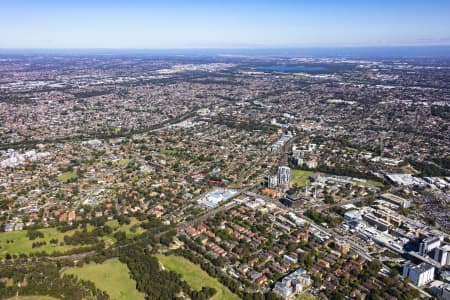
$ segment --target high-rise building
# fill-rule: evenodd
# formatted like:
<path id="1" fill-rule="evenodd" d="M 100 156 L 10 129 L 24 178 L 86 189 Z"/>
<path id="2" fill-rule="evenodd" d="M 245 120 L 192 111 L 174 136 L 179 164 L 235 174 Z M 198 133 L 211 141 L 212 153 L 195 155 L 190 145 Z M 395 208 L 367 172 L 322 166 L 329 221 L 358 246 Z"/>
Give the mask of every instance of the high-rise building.
<path id="1" fill-rule="evenodd" d="M 287 189 L 290 187 L 291 175 L 291 171 L 289 167 L 285 166 L 280 166 L 278 169 L 278 185 L 282 188 Z"/>
<path id="2" fill-rule="evenodd" d="M 450 265 L 450 245 L 445 245 L 435 249 L 434 256 L 434 260 L 438 261 L 442 266 Z"/>
<path id="3" fill-rule="evenodd" d="M 403 276 L 407 278 L 414 284 L 419 287 L 425 285 L 434 280 L 434 275 L 435 269 L 436 268 L 431 265 L 426 263 L 422 263 L 418 265 L 414 265 L 410 262 L 409 262 L 404 265 L 403 270 Z"/>
<path id="4" fill-rule="evenodd" d="M 419 249 L 419 253 L 424 256 L 428 255 L 432 251 L 440 246 L 442 241 L 443 241 L 443 236 L 434 236 L 426 238 L 420 243 Z"/>
<path id="5" fill-rule="evenodd" d="M 277 188 L 278 184 L 278 180 L 277 176 L 271 176 L 267 178 L 267 187 L 273 189 Z"/>

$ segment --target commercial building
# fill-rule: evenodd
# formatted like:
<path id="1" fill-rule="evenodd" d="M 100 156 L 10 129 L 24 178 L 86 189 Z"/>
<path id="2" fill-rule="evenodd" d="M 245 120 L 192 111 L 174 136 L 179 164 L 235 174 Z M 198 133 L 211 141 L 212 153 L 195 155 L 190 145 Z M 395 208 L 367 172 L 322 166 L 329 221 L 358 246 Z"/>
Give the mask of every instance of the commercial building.
<path id="1" fill-rule="evenodd" d="M 293 195 L 289 195 L 286 197 L 284 197 L 280 199 L 280 202 L 288 207 L 294 207 L 292 208 L 298 207 L 303 203 L 304 203 L 300 197 Z"/>
<path id="2" fill-rule="evenodd" d="M 209 208 L 214 208 L 218 206 L 221 202 L 228 200 L 235 196 L 239 193 L 237 190 L 229 189 L 221 189 L 219 188 L 209 192 L 203 197 L 198 200 L 199 203 L 204 205 L 208 207 Z"/>
<path id="3" fill-rule="evenodd" d="M 385 193 L 381 195 L 380 194 L 380 198 L 404 208 L 409 208 L 411 205 L 410 201 L 403 198 L 390 193 Z"/>
<path id="4" fill-rule="evenodd" d="M 426 238 L 420 243 L 419 249 L 419 253 L 424 256 L 427 255 L 435 249 L 441 246 L 441 242 L 443 241 L 443 236 L 434 236 Z"/>
<path id="5" fill-rule="evenodd" d="M 426 186 L 427 182 L 421 179 L 422 178 L 415 177 L 409 174 L 386 174 L 386 179 L 394 184 L 398 186 Z"/>
<path id="6" fill-rule="evenodd" d="M 435 249 L 434 256 L 434 260 L 435 260 L 441 264 L 443 266 L 450 265 L 450 245 L 445 245 Z"/>
<path id="7" fill-rule="evenodd" d="M 409 262 L 404 265 L 403 270 L 403 277 L 407 278 L 414 284 L 419 287 L 423 286 L 433 281 L 434 279 L 435 268 L 431 265 L 426 263 L 422 263 L 418 265 L 415 265 Z"/>
<path id="8" fill-rule="evenodd" d="M 354 209 L 356 210 L 350 210 L 346 212 L 345 211 L 344 217 L 346 221 L 358 221 L 362 220 L 362 216 L 360 212 L 361 211 Z"/>
<path id="9" fill-rule="evenodd" d="M 386 231 L 391 227 L 392 227 L 389 223 L 384 220 L 373 215 L 368 213 L 369 214 L 365 214 L 362 216 L 365 221 L 376 228 L 381 231 Z"/>

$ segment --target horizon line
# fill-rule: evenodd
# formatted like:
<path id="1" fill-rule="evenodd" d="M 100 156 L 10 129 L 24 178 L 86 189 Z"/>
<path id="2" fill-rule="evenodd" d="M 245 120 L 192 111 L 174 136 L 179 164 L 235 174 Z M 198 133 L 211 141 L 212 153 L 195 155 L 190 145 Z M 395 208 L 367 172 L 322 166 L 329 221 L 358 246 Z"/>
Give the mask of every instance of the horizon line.
<path id="1" fill-rule="evenodd" d="M 412 48 L 435 47 L 450 47 L 450 43 L 446 44 L 392 44 L 358 45 L 321 45 L 313 46 L 315 45 L 293 46 L 225 46 L 221 47 L 215 46 L 177 47 L 0 47 L 0 51 L 3 50 L 198 50 L 209 50 L 207 49 L 216 50 L 263 50 L 268 49 L 272 50 L 281 49 L 335 49 L 358 48 Z"/>

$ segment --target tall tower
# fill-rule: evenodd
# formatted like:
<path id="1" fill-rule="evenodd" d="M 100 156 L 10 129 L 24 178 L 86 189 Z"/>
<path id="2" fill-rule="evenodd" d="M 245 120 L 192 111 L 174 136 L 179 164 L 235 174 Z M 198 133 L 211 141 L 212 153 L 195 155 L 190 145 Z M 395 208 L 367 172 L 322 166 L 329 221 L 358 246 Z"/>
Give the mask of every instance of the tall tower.
<path id="1" fill-rule="evenodd" d="M 291 177 L 291 171 L 289 167 L 285 166 L 280 166 L 278 169 L 278 185 L 283 189 L 289 189 L 290 185 Z"/>

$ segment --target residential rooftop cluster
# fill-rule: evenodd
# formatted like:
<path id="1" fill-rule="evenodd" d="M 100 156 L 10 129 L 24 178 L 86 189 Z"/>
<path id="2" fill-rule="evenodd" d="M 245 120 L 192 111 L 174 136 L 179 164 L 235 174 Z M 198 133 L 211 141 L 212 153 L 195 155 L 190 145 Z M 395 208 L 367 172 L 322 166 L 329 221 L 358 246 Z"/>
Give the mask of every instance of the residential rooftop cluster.
<path id="1" fill-rule="evenodd" d="M 216 266 L 238 284 L 239 291 L 276 295 L 289 300 L 307 293 L 317 298 L 388 299 L 409 299 L 441 296 L 448 300 L 450 279 L 450 114 L 449 61 L 420 59 L 396 60 L 332 58 L 209 56 L 190 57 L 112 56 L 2 55 L 0 61 L 0 226 L 0 258 L 5 264 L 21 256 L 63 256 L 69 253 L 82 254 L 113 250 L 116 244 L 138 241 L 138 237 L 160 238 L 161 252 L 180 248 L 191 251 L 196 259 Z M 273 66 L 299 65 L 320 67 L 320 71 L 282 71 Z M 27 245 L 19 247 L 6 236 L 22 235 Z M 56 235 L 52 243 L 44 244 L 44 234 Z M 164 235 L 173 232 L 175 243 Z"/>

